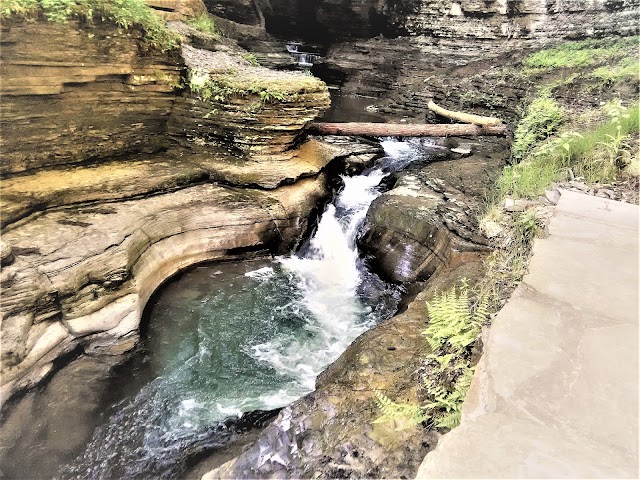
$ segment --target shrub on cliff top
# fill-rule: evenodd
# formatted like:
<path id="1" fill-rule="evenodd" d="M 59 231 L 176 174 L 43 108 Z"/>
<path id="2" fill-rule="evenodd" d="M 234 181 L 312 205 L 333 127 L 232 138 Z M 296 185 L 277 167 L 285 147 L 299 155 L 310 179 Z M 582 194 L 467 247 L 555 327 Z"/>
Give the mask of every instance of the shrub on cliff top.
<path id="1" fill-rule="evenodd" d="M 206 13 L 204 13 L 191 18 L 186 21 L 187 24 L 193 28 L 208 35 L 210 35 L 219 40 L 220 33 L 215 24 L 214 20 Z"/>
<path id="2" fill-rule="evenodd" d="M 158 15 L 142 0 L 3 0 L 0 10 L 0 18 L 16 17 L 21 18 L 34 18 L 40 15 L 48 21 L 62 23 L 74 18 L 84 19 L 89 21 L 98 20 L 113 22 L 120 27 L 126 29 L 138 27 L 144 31 L 144 41 L 147 46 L 168 50 L 178 47 L 179 37 L 168 29 L 164 20 Z"/>

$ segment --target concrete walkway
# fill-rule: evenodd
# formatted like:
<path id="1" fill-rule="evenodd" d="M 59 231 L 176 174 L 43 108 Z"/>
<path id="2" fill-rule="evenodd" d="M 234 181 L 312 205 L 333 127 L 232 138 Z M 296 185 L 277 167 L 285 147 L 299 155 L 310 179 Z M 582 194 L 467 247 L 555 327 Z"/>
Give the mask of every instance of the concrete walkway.
<path id="1" fill-rule="evenodd" d="M 427 455 L 418 472 L 418 479 L 437 478 L 639 478 L 638 449 L 638 325 L 639 313 L 638 242 L 640 209 L 636 206 L 566 191 L 562 195 L 549 225 L 550 237 L 536 241 L 529 273 L 494 321 L 485 344 L 485 352 L 477 368 L 471 389 L 463 407 L 462 425 L 442 437 L 436 449 Z"/>

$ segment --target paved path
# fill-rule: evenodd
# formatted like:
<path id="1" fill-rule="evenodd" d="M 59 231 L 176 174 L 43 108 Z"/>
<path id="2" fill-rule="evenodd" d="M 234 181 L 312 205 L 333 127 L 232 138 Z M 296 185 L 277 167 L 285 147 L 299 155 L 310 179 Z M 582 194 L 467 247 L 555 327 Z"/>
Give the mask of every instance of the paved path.
<path id="1" fill-rule="evenodd" d="M 463 407 L 463 420 L 461 426 L 442 437 L 436 449 L 426 456 L 417 478 L 638 478 L 638 332 L 639 305 L 638 252 L 638 224 L 640 209 L 636 206 L 564 191 L 551 219 L 549 237 L 535 242 L 529 273 L 494 321 L 470 391 Z"/>

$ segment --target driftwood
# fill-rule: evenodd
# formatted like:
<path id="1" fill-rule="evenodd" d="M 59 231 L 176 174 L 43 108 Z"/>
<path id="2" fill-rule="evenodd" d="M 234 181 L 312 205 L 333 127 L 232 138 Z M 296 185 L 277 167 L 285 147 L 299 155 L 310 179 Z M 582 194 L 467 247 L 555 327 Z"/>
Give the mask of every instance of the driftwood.
<path id="1" fill-rule="evenodd" d="M 308 132 L 323 135 L 350 135 L 383 136 L 413 137 L 428 136 L 438 137 L 459 136 L 469 136 L 490 135 L 497 136 L 506 134 L 506 125 L 501 124 L 495 125 L 480 126 L 472 124 L 408 124 L 386 123 L 326 123 L 314 122 L 307 125 Z"/>
<path id="2" fill-rule="evenodd" d="M 454 120 L 481 126 L 490 126 L 499 125 L 502 123 L 500 119 L 493 117 L 489 117 L 448 110 L 439 106 L 432 101 L 429 101 L 428 108 L 438 115 Z"/>

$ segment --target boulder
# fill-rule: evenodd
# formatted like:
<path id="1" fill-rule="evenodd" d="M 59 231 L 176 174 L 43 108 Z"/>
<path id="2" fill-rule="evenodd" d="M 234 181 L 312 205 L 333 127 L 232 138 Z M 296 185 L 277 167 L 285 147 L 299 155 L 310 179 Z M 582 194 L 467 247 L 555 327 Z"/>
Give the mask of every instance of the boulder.
<path id="1" fill-rule="evenodd" d="M 436 162 L 421 166 L 411 167 L 400 175 L 392 189 L 374 200 L 367 214 L 363 235 L 359 238 L 359 245 L 369 256 L 372 267 L 384 277 L 394 282 L 408 282 L 428 279 L 437 270 L 465 252 L 479 252 L 489 250 L 488 241 L 479 231 L 477 216 L 481 210 L 484 198 L 505 160 L 504 140 L 485 140 L 479 153 L 463 158 Z"/>

